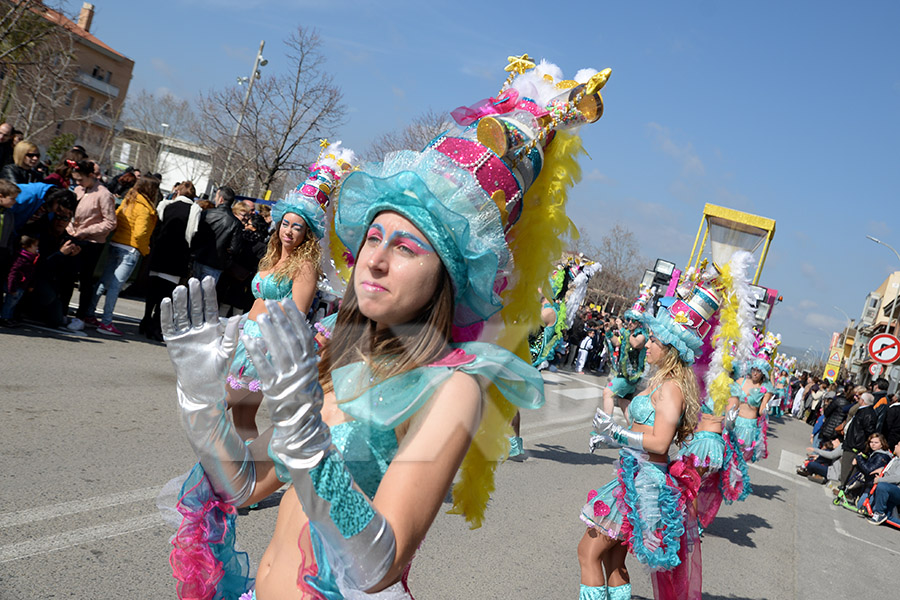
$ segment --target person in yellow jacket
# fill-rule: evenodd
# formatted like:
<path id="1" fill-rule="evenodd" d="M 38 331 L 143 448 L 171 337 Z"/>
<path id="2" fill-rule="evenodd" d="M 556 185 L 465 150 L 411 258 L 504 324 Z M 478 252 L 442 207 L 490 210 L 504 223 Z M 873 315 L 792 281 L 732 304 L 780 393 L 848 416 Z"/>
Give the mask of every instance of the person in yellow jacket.
<path id="1" fill-rule="evenodd" d="M 85 323 L 90 326 L 96 326 L 100 333 L 116 336 L 124 335 L 112 322 L 113 312 L 121 289 L 137 265 L 140 256 L 146 256 L 150 249 L 150 238 L 157 221 L 156 205 L 159 198 L 159 180 L 145 175 L 139 179 L 126 195 L 122 203 L 116 211 L 116 228 L 110 240 L 107 260 L 102 277 L 96 287 Z M 106 298 L 102 317 L 98 322 L 94 313 L 100 298 L 105 292 Z"/>

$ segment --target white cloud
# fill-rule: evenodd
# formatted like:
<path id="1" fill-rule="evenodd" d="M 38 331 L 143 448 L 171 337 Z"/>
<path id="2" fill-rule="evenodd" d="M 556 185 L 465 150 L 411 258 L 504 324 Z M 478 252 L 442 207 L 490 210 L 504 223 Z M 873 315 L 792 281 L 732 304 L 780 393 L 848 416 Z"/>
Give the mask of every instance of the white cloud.
<path id="1" fill-rule="evenodd" d="M 840 331 L 846 324 L 844 320 L 830 315 L 815 313 L 807 313 L 803 319 L 805 324 L 818 330 L 825 331 Z"/>
<path id="2" fill-rule="evenodd" d="M 615 184 L 615 180 L 603 173 L 598 169 L 593 169 L 583 177 L 585 181 L 595 181 L 607 185 L 611 185 Z"/>
<path id="3" fill-rule="evenodd" d="M 802 300 L 797 303 L 797 308 L 801 310 L 809 310 L 817 307 L 819 305 L 815 302 L 810 300 Z"/>
<path id="4" fill-rule="evenodd" d="M 654 138 L 658 148 L 665 154 L 679 162 L 681 166 L 683 175 L 701 176 L 705 174 L 705 167 L 702 161 L 693 148 L 692 143 L 680 144 L 673 139 L 669 129 L 659 124 L 651 122 L 648 126 L 649 131 Z"/>

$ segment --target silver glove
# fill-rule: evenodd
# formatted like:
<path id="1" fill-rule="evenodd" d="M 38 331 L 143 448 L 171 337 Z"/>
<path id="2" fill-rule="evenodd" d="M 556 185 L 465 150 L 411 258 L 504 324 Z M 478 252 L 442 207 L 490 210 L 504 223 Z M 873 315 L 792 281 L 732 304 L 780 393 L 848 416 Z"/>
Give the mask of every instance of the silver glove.
<path id="1" fill-rule="evenodd" d="M 353 481 L 340 452 L 332 445 L 330 430 L 321 417 L 323 393 L 319 383 L 314 333 L 291 299 L 280 306 L 274 301 L 266 301 L 267 314 L 258 319 L 262 338 L 252 339 L 245 336 L 243 340 L 260 377 L 264 400 L 274 426 L 270 447 L 273 453 L 289 470 L 296 493 L 314 529 L 346 565 L 346 576 L 354 588 L 365 591 L 382 581 L 393 564 L 396 552 L 396 541 L 390 525 Z M 261 341 L 265 344 L 271 359 L 266 356 Z"/>
<path id="2" fill-rule="evenodd" d="M 171 299 L 164 299 L 160 306 L 162 332 L 177 377 L 176 390 L 182 422 L 189 441 L 215 490 L 224 501 L 239 507 L 252 495 L 256 480 L 255 467 L 248 449 L 236 431 L 227 412 L 226 404 L 225 378 L 230 359 L 235 349 L 239 317 L 220 323 L 214 278 L 206 277 L 202 283 L 193 278 L 188 281 L 188 288 L 177 286 Z"/>
<path id="3" fill-rule="evenodd" d="M 726 412 L 723 423 L 724 430 L 733 430 L 736 422 L 736 420 L 739 415 L 739 409 L 737 405 Z"/>
<path id="4" fill-rule="evenodd" d="M 618 425 L 611 416 L 607 414 L 598 408 L 593 420 L 597 444 L 602 443 L 613 447 L 620 446 L 628 447 L 638 450 L 643 451 L 643 433 L 636 432 Z M 594 445 L 595 442 L 593 436 L 590 444 Z"/>

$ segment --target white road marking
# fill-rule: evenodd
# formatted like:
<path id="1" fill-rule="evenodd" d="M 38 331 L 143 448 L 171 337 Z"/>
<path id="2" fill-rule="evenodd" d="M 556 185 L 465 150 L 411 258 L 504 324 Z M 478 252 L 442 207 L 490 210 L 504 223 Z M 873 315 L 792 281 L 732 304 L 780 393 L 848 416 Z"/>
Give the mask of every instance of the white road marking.
<path id="1" fill-rule="evenodd" d="M 782 450 L 779 460 L 778 470 L 786 473 L 793 474 L 796 472 L 796 468 L 800 465 L 802 465 L 806 458 L 806 456 Z"/>
<path id="2" fill-rule="evenodd" d="M 582 379 L 574 376 L 562 373 L 557 373 L 556 375 L 572 381 L 575 381 L 581 384 L 586 384 L 598 388 L 602 389 L 608 386 L 604 384 L 598 384 L 593 382 L 589 380 Z"/>
<path id="3" fill-rule="evenodd" d="M 583 400 L 591 398 L 597 398 L 598 400 L 602 397 L 595 388 L 577 388 L 575 389 L 568 389 L 560 390 L 556 393 L 574 400 Z"/>
<path id="4" fill-rule="evenodd" d="M 561 383 L 565 380 L 559 375 L 560 374 L 547 371 L 543 371 L 541 374 L 545 382 L 556 383 Z"/>
<path id="5" fill-rule="evenodd" d="M 96 541 L 165 525 L 158 513 L 105 524 L 98 526 L 84 528 L 23 542 L 0 546 L 0 563 L 26 558 L 67 548 L 77 545 Z"/>
<path id="6" fill-rule="evenodd" d="M 880 545 L 870 541 L 853 535 L 844 530 L 837 519 L 834 519 L 835 530 L 840 534 L 855 540 L 874 546 L 879 549 L 884 550 L 893 554 L 900 556 L 900 552 Z"/>
<path id="7" fill-rule="evenodd" d="M 0 514 L 0 528 L 17 526 L 32 522 L 37 521 L 125 504 L 137 502 L 155 498 L 160 491 L 160 487 L 155 487 L 127 491 L 91 498 L 66 502 L 15 512 Z"/>
<path id="8" fill-rule="evenodd" d="M 585 448 L 587 448 L 587 444 L 589 428 L 589 424 L 586 426 L 583 418 L 578 420 L 578 424 L 545 431 L 534 434 L 528 433 L 523 430 L 523 436 L 526 442 L 551 437 L 565 433 L 581 430 L 585 430 Z"/>
<path id="9" fill-rule="evenodd" d="M 769 474 L 786 480 L 798 485 L 805 487 L 811 486 L 810 482 L 804 479 L 798 478 L 798 476 L 791 477 L 780 472 L 754 464 L 748 464 L 749 467 L 756 469 Z"/>

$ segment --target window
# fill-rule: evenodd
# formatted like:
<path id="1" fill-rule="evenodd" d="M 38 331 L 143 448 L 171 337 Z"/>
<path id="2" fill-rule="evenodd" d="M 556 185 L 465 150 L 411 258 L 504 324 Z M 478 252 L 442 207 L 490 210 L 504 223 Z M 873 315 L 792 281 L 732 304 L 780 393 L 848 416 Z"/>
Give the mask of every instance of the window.
<path id="1" fill-rule="evenodd" d="M 84 110 L 87 111 L 91 109 L 92 109 L 93 105 L 94 98 L 92 96 L 88 96 L 86 103 L 85 101 Z"/>
<path id="2" fill-rule="evenodd" d="M 69 90 L 65 97 L 65 104 L 66 106 L 70 106 L 73 100 L 74 92 L 74 90 Z"/>
<path id="3" fill-rule="evenodd" d="M 112 73 L 110 72 L 106 72 L 106 76 L 105 79 L 106 83 L 111 83 L 111 79 Z"/>

